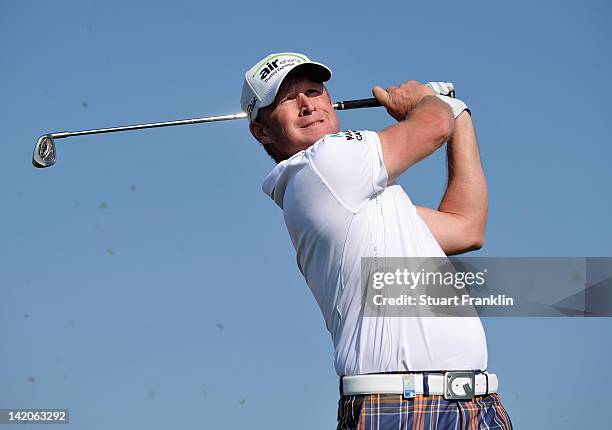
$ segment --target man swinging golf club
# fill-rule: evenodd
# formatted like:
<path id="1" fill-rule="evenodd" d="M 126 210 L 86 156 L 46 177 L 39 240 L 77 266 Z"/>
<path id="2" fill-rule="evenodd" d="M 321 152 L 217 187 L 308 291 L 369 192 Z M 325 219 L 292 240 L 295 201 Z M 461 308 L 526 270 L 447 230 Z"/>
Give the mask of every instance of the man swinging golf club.
<path id="1" fill-rule="evenodd" d="M 385 89 L 376 86 L 372 93 L 397 122 L 382 131 L 340 131 L 339 121 L 324 83 L 331 78 L 330 68 L 295 52 L 268 55 L 246 72 L 241 99 L 241 107 L 248 115 L 250 132 L 277 164 L 265 179 L 263 189 L 283 211 L 287 229 L 297 254 L 297 263 L 321 310 L 334 344 L 335 367 L 340 379 L 338 429 L 459 428 L 511 429 L 512 425 L 497 393 L 498 381 L 495 374 L 487 372 L 487 352 L 484 331 L 479 318 L 364 317 L 361 287 L 361 257 L 442 257 L 480 248 L 483 244 L 487 212 L 487 189 L 470 114 L 462 101 L 446 96 L 452 88 L 442 82 L 426 85 L 411 81 Z M 448 185 L 438 209 L 415 206 L 401 187 L 394 182 L 403 172 L 441 147 L 448 141 Z"/>

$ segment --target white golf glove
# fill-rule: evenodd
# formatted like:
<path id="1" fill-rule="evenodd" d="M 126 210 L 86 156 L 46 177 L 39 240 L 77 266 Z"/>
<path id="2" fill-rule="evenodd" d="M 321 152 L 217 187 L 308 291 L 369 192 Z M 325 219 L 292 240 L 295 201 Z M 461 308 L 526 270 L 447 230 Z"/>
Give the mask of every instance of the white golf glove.
<path id="1" fill-rule="evenodd" d="M 426 84 L 438 95 L 436 96 L 449 105 L 452 111 L 454 118 L 456 118 L 465 110 L 469 110 L 464 102 L 460 100 L 455 98 L 454 85 L 449 82 L 430 82 Z"/>
<path id="2" fill-rule="evenodd" d="M 446 96 L 454 97 L 454 87 L 453 83 L 449 82 L 428 82 L 426 85 L 430 87 L 436 94 Z"/>

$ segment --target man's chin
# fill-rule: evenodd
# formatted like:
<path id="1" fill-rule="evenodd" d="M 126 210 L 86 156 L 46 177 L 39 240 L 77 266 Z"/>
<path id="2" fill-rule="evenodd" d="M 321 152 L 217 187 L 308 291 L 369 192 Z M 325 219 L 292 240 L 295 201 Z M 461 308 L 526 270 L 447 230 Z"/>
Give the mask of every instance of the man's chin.
<path id="1" fill-rule="evenodd" d="M 309 126 L 302 129 L 303 136 L 305 137 L 305 141 L 311 142 L 309 146 L 313 144 L 327 135 L 335 133 L 335 132 L 328 124 L 324 123 L 317 123 L 319 124 Z"/>
<path id="2" fill-rule="evenodd" d="M 303 149 L 305 149 L 313 145 L 319 141 L 329 133 L 317 133 L 319 134 L 314 134 L 311 136 L 306 137 L 303 141 Z"/>

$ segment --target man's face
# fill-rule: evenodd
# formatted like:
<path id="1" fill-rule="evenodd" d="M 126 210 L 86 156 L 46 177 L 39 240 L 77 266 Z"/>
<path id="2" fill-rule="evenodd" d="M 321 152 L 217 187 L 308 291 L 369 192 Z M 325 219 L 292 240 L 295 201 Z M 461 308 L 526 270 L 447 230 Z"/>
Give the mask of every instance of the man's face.
<path id="1" fill-rule="evenodd" d="M 272 105 L 263 109 L 263 121 L 255 126 L 262 129 L 252 132 L 263 145 L 273 145 L 269 148 L 282 159 L 288 158 L 294 154 L 309 147 L 325 135 L 339 132 L 339 121 L 328 94 L 323 84 L 313 80 L 304 74 L 288 75 L 282 84 Z"/>

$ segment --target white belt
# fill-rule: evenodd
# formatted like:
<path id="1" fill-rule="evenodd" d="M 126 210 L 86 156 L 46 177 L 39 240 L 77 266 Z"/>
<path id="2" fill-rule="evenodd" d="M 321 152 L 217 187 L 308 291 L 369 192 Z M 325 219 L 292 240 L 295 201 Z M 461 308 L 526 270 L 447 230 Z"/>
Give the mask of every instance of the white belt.
<path id="1" fill-rule="evenodd" d="M 346 376 L 342 377 L 342 395 L 385 394 L 401 394 L 406 398 L 411 398 L 419 394 L 425 394 L 423 373 L 404 373 L 400 374 L 371 374 Z M 472 371 L 453 371 L 441 373 L 427 373 L 428 395 L 442 395 L 447 399 L 470 399 L 477 395 L 483 395 L 497 392 L 498 386 L 498 380 L 496 375 L 488 372 L 476 373 Z"/>

